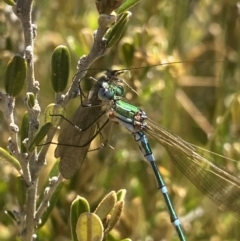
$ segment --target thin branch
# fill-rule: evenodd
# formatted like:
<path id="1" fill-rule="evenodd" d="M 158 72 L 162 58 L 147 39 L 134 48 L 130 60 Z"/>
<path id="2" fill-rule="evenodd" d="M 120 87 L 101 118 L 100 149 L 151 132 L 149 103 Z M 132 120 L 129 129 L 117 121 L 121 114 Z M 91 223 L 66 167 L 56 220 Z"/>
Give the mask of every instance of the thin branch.
<path id="1" fill-rule="evenodd" d="M 49 186 L 45 188 L 44 195 L 43 199 L 37 211 L 36 210 L 35 221 L 37 222 L 36 225 L 38 225 L 44 212 L 46 211 L 49 206 L 50 201 L 53 194 L 60 183 L 62 182 L 63 178 L 61 174 L 60 173 L 58 177 L 54 177 L 50 179 L 49 180 Z"/>
<path id="2" fill-rule="evenodd" d="M 38 183 L 36 180 L 27 190 L 26 211 L 26 223 L 25 232 L 23 232 L 24 236 L 24 241 L 32 241 L 35 230 L 35 224 L 34 219 L 35 221 L 36 200 Z"/>
<path id="3" fill-rule="evenodd" d="M 34 108 L 28 108 L 29 120 L 29 131 L 28 133 L 29 143 L 31 143 L 39 125 L 38 117 L 40 112 L 40 107 L 37 100 L 38 85 L 39 85 L 37 81 L 35 81 L 34 72 L 33 53 L 34 55 L 34 37 L 35 27 L 33 31 L 32 17 L 31 19 L 32 9 L 33 0 L 18 0 L 16 6 L 16 14 L 20 19 L 22 24 L 25 42 L 25 57 L 27 61 L 27 71 L 26 78 L 27 92 L 31 92 L 35 94 L 35 104 Z M 26 226 L 23 231 L 25 241 L 30 241 L 33 239 L 35 230 L 34 219 L 35 212 L 36 208 L 36 202 L 38 182 L 38 177 L 36 174 L 33 179 L 31 179 L 32 185 L 29 186 L 27 190 L 26 211 Z M 31 177 L 33 177 L 31 167 L 36 161 L 36 152 L 32 152 L 34 153 L 29 157 L 29 161 Z"/>
<path id="4" fill-rule="evenodd" d="M 15 156 L 19 162 L 21 166 L 22 170 L 22 174 L 27 184 L 30 184 L 31 180 L 31 177 L 28 163 L 27 158 L 27 156 L 21 154 L 19 149 L 18 142 L 18 135 L 17 135 L 19 130 L 18 126 L 15 124 L 14 117 L 13 113 L 15 105 L 15 99 L 6 94 L 1 93 L 0 91 L 0 109 L 2 112 L 6 121 L 9 125 L 9 132 L 10 136 L 8 140 L 8 146 L 9 152 Z"/>

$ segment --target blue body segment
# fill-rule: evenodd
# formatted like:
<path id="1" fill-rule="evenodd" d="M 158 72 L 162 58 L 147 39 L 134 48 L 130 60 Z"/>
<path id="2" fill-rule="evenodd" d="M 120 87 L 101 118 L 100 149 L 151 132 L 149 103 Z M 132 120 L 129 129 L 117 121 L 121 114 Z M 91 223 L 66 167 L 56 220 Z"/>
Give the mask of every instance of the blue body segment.
<path id="1" fill-rule="evenodd" d="M 171 201 L 165 184 L 160 172 L 158 168 L 153 154 L 147 138 L 144 132 L 143 132 L 148 125 L 144 122 L 147 118 L 146 113 L 139 108 L 127 102 L 120 99 L 121 96 L 115 96 L 113 92 L 118 90 L 118 85 L 114 88 L 109 88 L 109 86 L 105 84 L 105 88 L 100 89 L 98 97 L 102 100 L 110 100 L 110 108 L 107 114 L 110 120 L 118 123 L 132 133 L 134 138 L 138 145 L 140 150 L 145 158 L 151 165 L 155 176 L 157 181 L 158 186 L 164 198 L 168 208 L 170 214 L 170 218 L 173 225 L 174 225 L 179 237 L 179 241 L 184 241 L 186 240 L 181 226 Z"/>
<path id="2" fill-rule="evenodd" d="M 221 209 L 229 211 L 235 216 L 240 219 L 240 178 L 227 171 L 224 167 L 217 166 L 209 157 L 207 158 L 202 155 L 202 149 L 185 141 L 178 136 L 171 133 L 167 130 L 160 126 L 150 119 L 148 119 L 145 112 L 139 108 L 123 100 L 122 97 L 124 93 L 123 88 L 116 84 L 116 78 L 114 83 L 109 81 L 103 83 L 98 96 L 103 101 L 107 101 L 110 106 L 107 112 L 109 120 L 116 122 L 128 130 L 132 134 L 140 149 L 144 157 L 150 164 L 156 178 L 158 186 L 164 198 L 170 214 L 170 218 L 178 234 L 179 240 L 182 241 L 186 240 L 181 226 L 167 191 L 164 181 L 156 163 L 153 153 L 147 139 L 146 134 L 153 138 L 165 148 L 172 161 L 185 176 L 201 191 L 216 203 Z"/>
<path id="3" fill-rule="evenodd" d="M 144 156 L 145 158 L 146 159 L 151 162 L 155 161 L 155 159 L 152 153 L 152 151 L 148 142 L 148 140 L 145 134 L 144 133 L 139 131 L 139 132 L 134 133 L 133 135 L 135 140 L 138 144 L 140 150 Z"/>

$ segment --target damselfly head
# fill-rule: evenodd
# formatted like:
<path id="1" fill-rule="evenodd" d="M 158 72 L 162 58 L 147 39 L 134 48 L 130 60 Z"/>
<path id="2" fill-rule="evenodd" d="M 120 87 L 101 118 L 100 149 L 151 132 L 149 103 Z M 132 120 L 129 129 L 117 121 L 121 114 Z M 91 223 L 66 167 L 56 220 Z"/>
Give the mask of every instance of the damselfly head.
<path id="1" fill-rule="evenodd" d="M 124 90 L 123 86 L 119 85 L 114 85 L 106 83 L 108 82 L 103 82 L 102 84 L 102 88 L 100 88 L 98 94 L 98 98 L 101 100 L 107 100 L 107 101 L 111 100 L 115 100 L 121 98 L 124 94 Z"/>
<path id="2" fill-rule="evenodd" d="M 119 83 L 122 84 L 126 85 L 128 87 L 135 93 L 138 95 L 138 94 L 124 79 L 117 77 L 120 75 L 124 73 L 128 73 L 128 76 L 130 76 L 130 71 L 126 69 L 114 70 L 107 69 L 104 75 L 101 76 L 98 80 L 101 84 L 104 89 L 109 88 L 110 85 L 112 85 L 116 87 L 114 91 L 114 93 L 116 89 L 116 91 L 115 95 L 118 96 L 122 96 L 124 93 L 123 87 L 120 87 Z M 107 86 L 108 84 L 109 86 Z"/>

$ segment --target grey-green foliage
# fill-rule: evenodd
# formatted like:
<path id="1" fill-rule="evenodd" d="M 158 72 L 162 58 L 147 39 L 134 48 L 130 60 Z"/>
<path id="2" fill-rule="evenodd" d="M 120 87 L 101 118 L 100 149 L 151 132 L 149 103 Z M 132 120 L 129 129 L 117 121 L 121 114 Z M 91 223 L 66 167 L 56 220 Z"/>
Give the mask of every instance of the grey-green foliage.
<path id="1" fill-rule="evenodd" d="M 208 1 L 173 1 L 163 0 L 153 2 L 141 1 L 131 9 L 132 15 L 122 36 L 92 68 L 123 68 L 136 67 L 162 63 L 168 63 L 161 67 L 145 68 L 131 71 L 131 77 L 126 76 L 129 85 L 139 92 L 137 96 L 127 88 L 125 98 L 145 110 L 149 117 L 186 140 L 237 160 L 239 159 L 239 123 L 238 119 L 239 77 L 239 27 L 237 1 L 212 0 Z M 118 190 L 124 187 L 128 190 L 124 215 L 117 227 L 118 233 L 122 238 L 129 237 L 133 240 L 143 240 L 149 237 L 155 240 L 172 240 L 176 237 L 161 197 L 157 192 L 155 180 L 150 171 L 147 163 L 143 162 L 132 137 L 115 125 L 112 131 L 103 131 L 103 140 L 96 139 L 91 148 L 100 147 L 100 142 L 107 141 L 114 149 L 106 147 L 98 151 L 88 153 L 88 157 L 74 177 L 63 184 L 60 192 L 56 191 L 59 196 L 41 206 L 42 200 L 46 200 L 51 193 L 48 188 L 55 185 L 56 175 L 48 182 L 50 166 L 58 171 L 53 154 L 39 160 L 44 167 L 39 180 L 39 200 L 36 207 L 40 207 L 37 218 L 42 217 L 41 223 L 45 226 L 37 230 L 38 240 L 58 240 L 64 237 L 70 239 L 69 210 L 72 200 L 78 195 L 84 196 L 91 205 L 95 206 L 109 190 Z M 71 57 L 71 67 L 68 85 L 72 84 L 72 78 L 77 72 L 76 68 L 79 57 L 90 52 L 94 40 L 93 32 L 97 27 L 99 14 L 94 5 L 94 1 L 77 1 L 37 1 L 33 7 L 33 18 L 38 27 L 34 51 L 34 75 L 40 84 L 40 92 L 36 93 L 38 85 L 26 91 L 38 99 L 25 101 L 25 86 L 16 99 L 16 107 L 14 113 L 16 124 L 20 126 L 24 114 L 27 108 L 34 121 L 30 122 L 34 133 L 29 140 L 24 136 L 26 147 L 30 144 L 39 128 L 43 126 L 43 111 L 49 104 L 61 99 L 61 94 L 56 94 L 54 100 L 54 92 L 51 87 L 50 61 L 53 50 L 60 45 L 68 46 Z M 206 198 L 172 165 L 171 161 L 159 144 L 149 139 L 159 167 L 162 172 L 179 216 L 183 218 L 188 240 L 196 240 L 200 239 L 239 240 L 240 234 L 238 221 L 229 215 L 221 212 Z M 9 132 L 9 125 L 3 117 L 8 113 L 2 110 L 0 117 L 1 145 L 4 149 L 1 156 L 0 181 L 0 203 L 11 217 L 15 218 L 16 213 L 10 211 L 21 205 L 16 204 L 17 176 L 15 169 L 19 170 L 21 155 L 16 157 L 17 151 L 11 155 L 6 149 Z M 5 18 L 1 18 L 4 27 L 8 26 L 10 34 L 1 34 L 1 41 L 6 40 L 6 47 L 1 55 L 1 94 L 4 93 L 4 68 L 15 53 L 23 55 L 25 43 L 21 37 L 23 28 L 11 15 L 8 9 L 3 11 Z M 1 227 L 0 240 L 16 240 L 16 229 L 10 217 L 0 216 Z M 216 162 L 234 171 L 239 172 L 233 162 L 218 158 Z M 68 119 L 80 103 L 77 97 L 66 109 Z M 208 123 L 202 127 L 197 123 L 199 115 L 194 112 L 196 107 Z M 38 110 L 38 102 L 41 106 L 40 124 L 34 116 Z M 36 170 L 36 163 L 26 158 L 21 164 L 35 163 L 30 167 Z M 81 82 L 82 89 L 87 89 L 88 78 L 83 78 Z M 49 204 L 54 213 L 42 212 Z M 205 212 L 204 216 L 198 217 L 198 206 Z M 91 70 L 87 73 L 92 77 L 97 71 Z M 116 232 L 110 232 L 109 239 L 114 235 L 116 241 Z M 19 202 L 24 202 L 23 196 L 18 195 Z M 43 154 L 47 147 L 43 146 L 35 149 L 43 149 Z M 16 134 L 11 133 L 12 142 Z M 168 64 L 177 61 L 181 64 Z M 208 134 L 214 129 L 213 136 Z M 12 163 L 15 168 L 5 163 Z M 213 215 L 208 215 L 210 208 Z M 56 117 L 53 122 L 59 122 Z M 30 202 L 26 207 L 31 208 Z M 25 209 L 21 206 L 20 211 Z"/>
<path id="2" fill-rule="evenodd" d="M 0 92 L 1 98 L 1 103 L 0 107 L 8 127 L 8 151 L 0 147 L 0 159 L 6 163 L 2 165 L 11 164 L 17 171 L 17 175 L 13 169 L 9 169 L 5 174 L 12 184 L 9 195 L 12 199 L 16 198 L 16 204 L 10 201 L 5 213 L 15 221 L 15 226 L 18 231 L 20 240 L 30 241 L 34 236 L 44 240 L 48 239 L 41 230 L 44 225 L 48 225 L 47 223 L 62 191 L 64 186 L 62 176 L 58 169 L 59 161 L 52 159 L 50 162 L 46 157 L 50 144 L 65 114 L 65 107 L 70 100 L 75 97 L 72 93 L 77 92 L 80 79 L 84 77 L 86 71 L 94 61 L 107 52 L 107 49 L 116 44 L 125 28 L 130 14 L 123 11 L 121 15 L 109 15 L 121 5 L 121 1 L 114 5 L 112 1 L 102 1 L 98 7 L 100 15 L 96 15 L 94 19 L 98 25 L 98 30 L 94 40 L 93 45 L 89 51 L 88 55 L 78 61 L 72 62 L 75 65 L 73 81 L 68 90 L 66 90 L 71 70 L 71 64 L 69 48 L 62 44 L 58 45 L 52 52 L 45 49 L 49 64 L 51 58 L 51 73 L 44 78 L 51 79 L 52 87 L 55 93 L 55 98 L 54 103 L 45 97 L 45 92 L 48 92 L 43 83 L 43 78 L 35 79 L 38 74 L 43 58 L 36 62 L 37 56 L 35 52 L 35 45 L 41 44 L 41 36 L 37 35 L 37 28 L 32 22 L 35 15 L 35 3 L 31 1 L 15 2 L 5 1 L 7 4 L 14 5 L 15 14 L 4 3 L 3 8 L 3 15 L 5 13 L 6 19 L 14 29 L 12 18 L 6 15 L 10 13 L 21 22 L 24 39 L 19 40 L 19 50 L 23 48 L 24 55 L 15 54 L 12 48 L 14 55 L 6 66 L 5 77 L 4 82 L 5 92 Z M 104 227 L 105 232 L 102 238 L 114 227 L 122 212 L 123 200 L 120 205 L 117 201 L 107 214 L 108 216 L 112 208 L 112 219 L 108 217 L 108 223 Z M 15 113 L 19 112 L 18 105 L 14 104 L 20 101 L 22 103 L 21 108 L 24 109 L 25 114 L 19 118 L 15 118 Z M 44 123 L 42 120 L 42 111 L 45 108 L 41 104 L 42 100 L 49 104 L 45 111 Z M 41 177 L 41 173 L 47 164 L 49 170 L 45 174 L 44 178 Z M 115 29 L 114 36 L 104 34 L 110 29 Z M 8 232 L 8 240 L 14 238 L 10 232 Z M 125 11 L 135 3 L 133 3 L 125 7 Z M 125 25 L 119 25 L 124 17 Z M 22 92 L 24 84 L 26 84 L 25 93 Z M 19 119 L 21 119 L 20 131 L 18 125 Z M 50 25 L 46 27 L 46 31 L 50 31 Z M 0 239 L 5 241 L 5 238 L 0 235 Z M 25 98 L 16 99 L 20 95 Z M 99 218 L 100 222 L 107 222 Z M 41 11 L 44 11 L 44 3 L 43 5 Z M 14 204 L 17 210 L 13 209 Z M 6 48 L 9 47 L 6 43 Z"/>

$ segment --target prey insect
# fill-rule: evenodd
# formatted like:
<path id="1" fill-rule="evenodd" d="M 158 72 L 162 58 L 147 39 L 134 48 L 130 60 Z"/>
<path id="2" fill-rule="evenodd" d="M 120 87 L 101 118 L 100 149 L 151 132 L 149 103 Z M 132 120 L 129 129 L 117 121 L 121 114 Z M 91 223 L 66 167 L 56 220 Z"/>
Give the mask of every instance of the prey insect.
<path id="1" fill-rule="evenodd" d="M 124 69 L 120 70 L 107 70 L 105 75 L 104 75 L 98 79 L 93 87 L 90 92 L 89 95 L 77 109 L 74 114 L 71 120 L 67 122 L 65 126 L 62 130 L 59 136 L 58 141 L 58 145 L 55 151 L 55 157 L 60 159 L 60 163 L 59 167 L 60 171 L 64 178 L 68 179 L 72 177 L 79 168 L 85 159 L 90 146 L 91 142 L 95 137 L 97 135 L 96 130 L 96 124 L 98 119 L 103 115 L 102 108 L 102 100 L 98 98 L 98 92 L 102 87 L 102 83 L 107 83 L 109 84 L 119 82 L 119 81 L 127 85 L 127 83 L 123 80 L 121 80 L 117 77 L 124 72 L 129 71 L 128 69 Z M 172 64 L 181 64 L 191 62 L 189 61 L 177 61 L 177 62 L 158 64 L 150 66 L 148 67 L 160 66 Z M 147 67 L 145 66 L 141 67 L 131 68 L 132 69 L 142 69 Z"/>
<path id="2" fill-rule="evenodd" d="M 55 157 L 60 159 L 59 169 L 63 177 L 67 179 L 71 178 L 79 168 L 85 159 L 90 145 L 92 140 L 97 136 L 96 128 L 97 120 L 105 113 L 101 111 L 102 107 L 102 100 L 98 98 L 98 92 L 102 87 L 102 83 L 109 82 L 109 83 L 118 80 L 117 76 L 124 71 L 107 71 L 106 74 L 99 78 L 91 90 L 88 96 L 78 108 L 75 112 L 71 120 L 67 122 L 58 138 L 58 145 L 55 150 Z M 99 128 L 101 130 L 104 126 Z M 106 125 L 107 123 L 103 124 Z"/>

